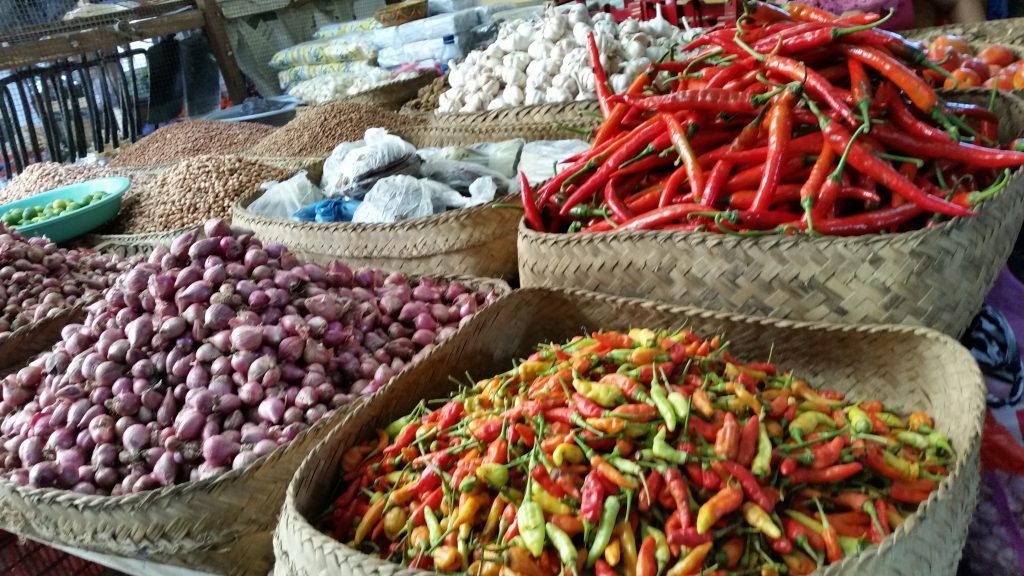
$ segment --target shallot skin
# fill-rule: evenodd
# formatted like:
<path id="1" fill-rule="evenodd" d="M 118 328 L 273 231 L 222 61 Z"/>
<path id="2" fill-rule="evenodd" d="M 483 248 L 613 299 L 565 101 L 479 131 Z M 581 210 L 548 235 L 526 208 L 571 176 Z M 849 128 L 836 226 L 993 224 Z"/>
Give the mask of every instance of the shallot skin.
<path id="1" fill-rule="evenodd" d="M 352 269 L 339 261 L 324 267 L 302 262 L 282 245 L 266 245 L 250 234 L 237 234 L 223 221 L 210 221 L 199 231 L 187 231 L 126 270 L 88 311 L 83 323 L 66 327 L 55 347 L 4 379 L 0 404 L 0 476 L 22 485 L 102 495 L 134 493 L 212 477 L 249 466 L 303 434 L 360 394 L 372 394 L 458 328 L 465 316 L 488 304 L 495 294 L 472 291 L 460 284 L 386 273 L 370 268 Z M 0 266 L 0 291 L 5 278 Z"/>

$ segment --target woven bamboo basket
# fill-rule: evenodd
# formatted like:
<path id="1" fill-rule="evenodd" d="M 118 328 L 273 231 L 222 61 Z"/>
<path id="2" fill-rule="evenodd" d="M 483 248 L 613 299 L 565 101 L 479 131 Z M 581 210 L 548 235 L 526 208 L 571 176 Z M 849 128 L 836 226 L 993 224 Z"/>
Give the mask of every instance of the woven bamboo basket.
<path id="1" fill-rule="evenodd" d="M 77 242 L 98 252 L 115 254 L 122 257 L 147 256 L 157 246 L 170 243 L 175 237 L 187 230 L 194 228 L 196 226 L 192 226 L 170 231 L 144 234 L 101 235 L 103 234 L 87 235 Z"/>
<path id="2" fill-rule="evenodd" d="M 972 43 L 987 44 L 1007 42 L 1012 43 L 1019 43 L 1024 36 L 1024 18 L 1011 18 L 984 22 L 919 28 L 908 30 L 901 33 L 912 40 L 927 41 L 939 35 L 957 35 L 965 38 Z"/>
<path id="3" fill-rule="evenodd" d="M 264 576 L 271 570 L 273 559 L 271 539 L 287 486 L 295 470 L 313 447 L 344 419 L 351 406 L 347 406 L 319 422 L 287 444 L 242 470 L 235 470 L 215 478 L 124 496 L 90 496 L 62 490 L 24 488 L 0 479 L 0 529 L 43 543 L 225 575 Z M 511 290 L 505 282 L 492 279 L 438 276 L 450 280 L 458 280 L 476 290 L 493 290 L 504 295 Z"/>
<path id="4" fill-rule="evenodd" d="M 400 132 L 403 137 L 418 147 L 447 146 L 473 142 L 496 141 L 522 137 L 528 141 L 582 138 L 581 132 L 589 132 L 598 126 L 601 119 L 597 102 L 574 102 L 564 104 L 517 107 L 476 114 L 455 114 L 433 115 L 425 126 L 407 129 Z"/>
<path id="5" fill-rule="evenodd" d="M 1008 258 L 1024 217 L 1024 174 L 1019 170 L 1007 188 L 982 206 L 979 217 L 956 219 L 935 227 L 905 233 L 851 237 L 800 237 L 777 235 L 749 239 L 712 233 L 657 231 L 568 235 L 535 232 L 520 224 L 518 244 L 520 285 L 581 289 L 755 315 L 811 321 L 908 324 L 922 325 L 956 336 L 967 327 Z M 1004 138 L 1011 139 L 1024 128 L 1024 103 L 1010 96 L 999 95 L 997 112 L 1003 117 Z"/>
<path id="6" fill-rule="evenodd" d="M 495 204 L 517 202 L 515 197 L 506 197 L 485 205 L 389 224 L 315 223 L 270 218 L 248 211 L 247 207 L 261 195 L 255 192 L 240 199 L 233 210 L 233 225 L 254 232 L 262 241 L 284 243 L 300 257 L 322 264 L 340 259 L 354 266 L 372 266 L 417 274 L 442 273 L 501 278 L 512 278 L 516 273 L 515 229 L 522 210 L 495 207 Z"/>
<path id="7" fill-rule="evenodd" d="M 85 317 L 85 302 L 72 307 L 56 310 L 52 315 L 21 327 L 8 333 L 0 334 L 0 371 L 21 366 L 34 356 L 48 349 L 55 343 L 61 339 L 61 331 L 66 325 L 79 322 Z"/>
<path id="8" fill-rule="evenodd" d="M 408 412 L 420 399 L 443 398 L 458 386 L 447 377 L 454 374 L 484 377 L 506 370 L 512 360 L 527 356 L 538 342 L 562 341 L 585 330 L 678 326 L 684 324 L 701 334 L 725 333 L 735 354 L 753 360 L 771 357 L 773 361 L 809 379 L 859 398 L 874 397 L 905 411 L 925 410 L 935 417 L 936 426 L 950 437 L 959 455 L 949 476 L 911 518 L 882 544 L 822 571 L 830 575 L 955 575 L 974 504 L 979 477 L 980 438 L 985 410 L 984 382 L 970 354 L 947 336 L 923 328 L 888 326 L 855 326 L 760 319 L 575 291 L 524 289 L 502 299 L 468 323 L 466 328 L 360 405 L 303 463 L 290 484 L 274 540 L 275 576 L 362 575 L 400 575 L 422 573 L 363 555 L 322 534 L 312 522 L 329 505 L 336 493 L 341 457 L 348 448 L 375 429 Z"/>

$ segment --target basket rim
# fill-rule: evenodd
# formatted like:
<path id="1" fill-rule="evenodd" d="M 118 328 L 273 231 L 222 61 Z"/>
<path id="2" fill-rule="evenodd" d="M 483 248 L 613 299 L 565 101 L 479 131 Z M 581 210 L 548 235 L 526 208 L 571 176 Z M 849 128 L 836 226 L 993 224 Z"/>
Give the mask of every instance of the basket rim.
<path id="1" fill-rule="evenodd" d="M 518 236 L 533 242 L 552 244 L 574 242 L 603 242 L 678 239 L 697 244 L 711 243 L 731 245 L 756 243 L 784 249 L 805 245 L 867 245 L 894 242 L 892 241 L 913 242 L 932 235 L 949 233 L 951 229 L 960 227 L 979 218 L 982 214 L 979 209 L 979 215 L 972 217 L 954 217 L 935 226 L 897 233 L 880 233 L 849 236 L 817 235 L 811 236 L 801 235 L 767 234 L 762 236 L 744 237 L 704 231 L 658 230 L 645 230 L 621 232 L 613 230 L 587 234 L 554 233 L 537 231 L 526 226 L 525 218 L 520 219 Z M 1024 165 L 1011 174 L 1011 180 L 1024 177 Z M 1006 192 L 1005 188 L 993 197 L 1002 197 Z M 986 207 L 987 202 L 981 205 L 981 211 Z"/>
<path id="2" fill-rule="evenodd" d="M 240 469 L 233 469 L 214 477 L 167 486 L 131 494 L 114 495 L 82 494 L 69 490 L 50 488 L 32 488 L 18 485 L 0 475 L 0 490 L 14 491 L 21 497 L 39 504 L 52 505 L 67 505 L 71 503 L 78 508 L 100 508 L 141 505 L 157 501 L 177 498 L 188 494 L 212 492 L 235 481 L 241 476 L 258 471 L 282 458 L 286 448 L 306 437 L 314 430 L 322 431 L 327 427 L 341 424 L 347 420 L 349 412 L 369 396 L 357 396 L 347 404 L 335 410 L 335 414 L 342 418 L 331 425 L 331 418 L 324 418 L 303 431 L 292 440 Z M 428 276 L 440 281 L 472 283 L 474 289 L 495 289 L 501 299 L 513 290 L 503 279 L 460 275 L 406 274 L 410 280 Z M 417 364 L 435 351 L 437 346 L 409 364 Z M 0 491 L 0 502 L 4 497 Z M 461 325 L 456 331 L 462 330 Z"/>
<path id="3" fill-rule="evenodd" d="M 497 206 L 519 198 L 518 194 L 511 194 L 497 198 L 484 204 L 467 208 L 459 208 L 428 216 L 403 220 L 393 223 L 314 222 L 304 222 L 270 217 L 257 214 L 248 210 L 248 206 L 263 194 L 263 190 L 256 190 L 240 197 L 233 209 L 250 221 L 265 225 L 284 226 L 309 231 L 335 232 L 339 231 L 352 232 L 390 232 L 422 229 L 467 220 L 487 211 L 512 208 L 504 208 Z"/>
<path id="4" fill-rule="evenodd" d="M 642 305 L 658 311 L 669 311 L 685 313 L 703 320 L 736 322 L 775 328 L 815 330 L 825 333 L 855 333 L 866 334 L 883 333 L 912 335 L 950 348 L 952 352 L 964 356 L 965 360 L 973 360 L 968 352 L 952 337 L 927 327 L 895 324 L 842 324 L 820 321 L 802 321 L 755 316 L 711 310 L 694 306 L 673 305 L 639 298 L 616 296 L 586 290 L 531 287 L 516 290 L 500 299 L 516 298 L 528 293 L 553 294 L 581 297 L 595 303 L 607 302 L 611 303 Z M 980 420 L 969 436 L 968 447 L 958 447 L 956 461 L 951 471 L 913 514 L 878 545 L 818 570 L 814 574 L 836 571 L 861 560 L 868 554 L 876 554 L 896 539 L 906 537 L 919 518 L 929 510 L 939 498 L 940 492 L 949 491 L 955 479 L 959 478 L 973 459 L 968 456 L 980 445 L 982 429 Z M 277 554 L 277 535 L 286 522 L 296 522 L 299 529 L 312 531 L 314 538 L 323 539 L 322 544 L 341 547 L 353 555 L 359 555 L 381 565 L 392 565 L 413 572 L 424 573 L 428 572 L 410 568 L 366 554 L 328 536 L 309 521 L 296 505 L 299 479 L 308 475 L 310 467 L 315 466 L 318 460 L 307 456 L 296 470 L 289 483 L 275 534 L 275 554 Z M 978 395 L 984 397 L 984 379 L 975 361 L 963 363 L 970 379 L 975 381 Z M 384 393 L 385 387 L 371 395 L 359 399 L 361 409 Z M 332 438 L 328 434 L 310 449 L 309 455 L 317 454 Z M 354 412 L 349 412 L 332 433 L 345 426 Z M 423 358 L 438 352 L 436 348 Z"/>

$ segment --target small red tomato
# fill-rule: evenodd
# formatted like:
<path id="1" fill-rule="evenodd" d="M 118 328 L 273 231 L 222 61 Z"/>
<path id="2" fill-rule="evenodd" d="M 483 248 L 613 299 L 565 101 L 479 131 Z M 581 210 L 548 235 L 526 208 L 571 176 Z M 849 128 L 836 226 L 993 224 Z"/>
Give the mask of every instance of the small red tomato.
<path id="1" fill-rule="evenodd" d="M 956 35 L 943 35 L 935 38 L 929 45 L 929 50 L 934 48 L 949 47 L 961 54 L 968 55 L 973 55 L 973 51 L 967 42 L 963 37 Z"/>
<path id="2" fill-rule="evenodd" d="M 1014 89 L 1024 89 L 1024 67 L 1020 67 L 1022 68 L 1018 68 L 1013 77 L 1013 85 Z"/>
<path id="3" fill-rule="evenodd" d="M 952 72 L 952 77 L 946 79 L 942 87 L 948 89 L 960 89 L 981 86 L 982 82 L 978 75 L 975 71 L 968 68 L 960 68 Z"/>
<path id="4" fill-rule="evenodd" d="M 961 65 L 962 68 L 966 68 L 974 71 L 978 75 L 980 80 L 983 81 L 987 79 L 990 75 L 988 65 L 979 59 L 971 57 L 973 58 L 965 58 Z"/>
<path id="5" fill-rule="evenodd" d="M 985 88 L 992 89 L 994 84 L 997 89 L 1003 91 L 1014 90 L 1012 77 L 1007 77 L 1000 75 L 994 75 L 985 80 L 982 85 Z"/>
<path id="6" fill-rule="evenodd" d="M 981 60 L 990 65 L 1007 66 L 1015 61 L 1016 57 L 1010 49 L 1002 45 L 992 45 L 987 47 L 978 53 L 977 57 Z"/>

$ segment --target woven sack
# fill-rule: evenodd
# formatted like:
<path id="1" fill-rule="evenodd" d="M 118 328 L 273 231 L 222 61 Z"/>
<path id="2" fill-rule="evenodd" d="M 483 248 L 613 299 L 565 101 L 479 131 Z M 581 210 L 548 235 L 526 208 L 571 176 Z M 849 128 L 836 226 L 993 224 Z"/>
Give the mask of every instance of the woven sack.
<path id="1" fill-rule="evenodd" d="M 582 289 L 755 315 L 811 321 L 923 325 L 956 336 L 966 328 L 1008 258 L 1024 217 L 1024 174 L 1018 170 L 1006 189 L 981 206 L 979 217 L 955 219 L 935 227 L 905 233 L 848 237 L 801 237 L 778 235 L 744 238 L 713 233 L 657 231 L 583 234 L 553 234 L 537 232 L 520 225 L 518 242 L 520 285 Z M 1000 136 L 1009 140 L 1024 128 L 1024 103 L 1010 96 L 1000 95 L 998 111 L 1008 132 Z"/>
<path id="2" fill-rule="evenodd" d="M 823 575 L 955 575 L 978 486 L 980 440 L 985 408 L 985 389 L 981 375 L 969 353 L 947 336 L 922 328 L 887 326 L 855 326 L 760 319 L 575 291 L 524 289 L 505 297 L 474 318 L 462 330 L 371 398 L 366 398 L 304 461 L 290 484 L 274 540 L 276 576 L 314 576 L 336 574 L 376 576 L 420 573 L 355 551 L 319 532 L 314 522 L 337 495 L 341 459 L 347 448 L 411 409 L 422 399 L 442 398 L 458 387 L 448 376 L 468 374 L 477 379 L 505 371 L 514 359 L 528 356 L 539 342 L 563 341 L 586 330 L 686 326 L 700 334 L 724 333 L 738 357 L 753 360 L 768 358 L 814 382 L 845 392 L 856 398 L 877 398 L 903 411 L 926 410 L 935 418 L 937 428 L 949 435 L 958 455 L 950 474 L 918 511 L 880 545 L 822 571 Z"/>
<path id="3" fill-rule="evenodd" d="M 287 486 L 295 470 L 311 449 L 344 418 L 351 406 L 339 410 L 300 434 L 291 442 L 242 470 L 234 470 L 218 477 L 125 496 L 104 496 L 84 495 L 65 490 L 31 489 L 0 479 L 0 529 L 43 543 L 187 568 L 222 575 L 265 576 L 271 569 L 273 558 L 271 539 Z M 458 280 L 475 290 L 494 290 L 503 295 L 511 290 L 507 283 L 492 279 L 437 276 L 449 280 Z"/>
<path id="4" fill-rule="evenodd" d="M 578 139 L 582 137 L 580 131 L 588 132 L 598 126 L 601 120 L 599 108 L 596 102 L 573 102 L 571 103 L 507 108 L 484 113 L 432 115 L 425 126 L 400 130 L 401 136 L 418 147 L 446 146 L 477 142 L 497 141 L 522 137 L 528 141 L 568 139 Z"/>

